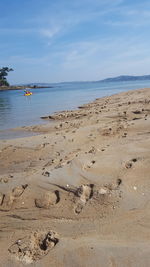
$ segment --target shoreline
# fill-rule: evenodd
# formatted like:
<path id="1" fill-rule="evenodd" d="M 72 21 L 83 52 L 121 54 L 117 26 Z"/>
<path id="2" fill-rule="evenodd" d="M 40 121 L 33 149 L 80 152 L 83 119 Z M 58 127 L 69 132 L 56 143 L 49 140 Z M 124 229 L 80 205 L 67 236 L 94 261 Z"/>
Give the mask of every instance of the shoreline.
<path id="1" fill-rule="evenodd" d="M 15 128 L 39 134 L 32 136 L 6 140 L 0 140 L 0 212 L 1 218 L 0 247 L 1 261 L 4 266 L 12 265 L 19 266 L 23 263 L 32 263 L 38 266 L 60 266 L 71 267 L 73 258 L 77 266 L 95 266 L 99 261 L 103 267 L 116 264 L 123 267 L 132 262 L 132 266 L 148 266 L 150 249 L 150 232 L 149 228 L 150 212 L 150 199 L 149 195 L 150 185 L 149 180 L 150 164 L 150 89 L 146 88 L 124 92 L 110 96 L 99 98 L 74 110 L 57 112 L 49 116 L 46 124 L 21 127 Z M 51 236 L 45 250 L 41 249 L 39 242 L 45 242 L 47 235 Z"/>
<path id="2" fill-rule="evenodd" d="M 44 88 L 42 89 L 47 88 L 55 88 L 51 86 L 29 86 L 25 85 L 27 86 L 2 86 L 0 87 L 0 91 L 16 90 L 33 89 L 41 89 Z"/>
<path id="3" fill-rule="evenodd" d="M 5 129 L 1 130 L 2 132 L 7 131 L 22 131 L 35 131 L 36 133 L 36 129 L 43 128 L 45 128 L 46 125 L 50 123 L 56 123 L 62 120 L 69 119 L 69 120 L 73 117 L 78 118 L 78 113 L 84 113 L 83 110 L 87 108 L 87 109 L 91 107 L 91 105 L 94 105 L 96 101 L 104 100 L 108 98 L 110 98 L 116 95 L 120 95 L 125 94 L 129 92 L 133 93 L 140 90 L 150 90 L 149 88 L 142 88 L 138 89 L 134 89 L 127 91 L 119 93 L 115 93 L 109 96 L 98 97 L 91 101 L 81 105 L 74 109 L 64 110 L 60 111 L 56 111 L 50 114 L 51 115 L 41 116 L 40 119 L 42 119 L 44 123 L 40 124 L 37 124 L 20 126 L 13 128 Z M 42 88 L 46 88 L 48 87 L 44 87 Z M 45 133 L 45 130 L 44 131 Z M 41 132 L 42 134 L 42 131 Z"/>
<path id="4" fill-rule="evenodd" d="M 36 125 L 45 123 L 46 119 L 48 119 L 52 116 L 53 118 L 53 115 L 57 109 L 56 104 L 55 107 L 49 110 L 49 108 L 47 108 L 45 112 L 44 111 L 42 115 L 39 111 L 38 117 L 34 112 L 35 111 L 37 107 L 35 105 L 35 109 L 32 109 L 34 116 L 33 120 L 30 121 L 30 116 L 28 122 L 26 120 L 21 123 L 17 123 L 17 122 L 16 118 L 13 118 L 13 119 L 11 122 L 8 115 L 8 124 L 7 121 L 2 124 L 1 130 L 2 130 L 14 129 L 13 120 L 15 124 L 15 128 L 20 128 L 24 125 L 27 126 L 31 125 Z M 93 101 L 98 97 L 103 98 L 103 96 L 101 96 L 101 90 L 98 96 L 97 94 L 91 99 L 87 99 L 81 103 L 79 104 L 79 102 L 74 105 L 73 110 L 77 109 L 78 107 L 78 105 L 82 105 L 82 104 L 87 103 Z M 112 96 L 113 95 L 119 92 L 111 92 Z M 44 100 L 41 104 L 41 111 L 42 109 L 42 105 L 44 105 Z M 124 92 L 128 89 L 122 89 L 123 93 Z M 4 93 L 4 98 L 7 97 L 7 92 L 5 95 Z M 49 115 L 44 116 L 44 112 L 46 114 L 51 114 L 48 116 Z M 134 90 L 135 92 L 135 89 L 130 89 L 129 87 L 129 90 Z M 48 102 L 47 103 L 47 107 L 49 107 Z M 69 106 L 69 109 L 71 109 L 71 106 Z M 47 90 L 48 94 L 50 93 Z M 7 128 L 4 126 L 7 125 Z M 3 99 L 3 95 L 2 93 L 2 97 Z M 63 111 L 63 107 L 62 105 L 62 109 Z M 59 113 L 59 109 L 58 107 L 58 111 Z M 23 117 L 25 113 L 26 112 L 24 112 Z M 103 95 L 105 95 L 104 92 Z M 68 108 L 66 107 L 65 107 L 66 109 Z M 109 96 L 109 91 L 108 94 Z M 141 89 L 140 87 L 139 89 Z M 60 106 L 59 104 L 58 106 Z M 14 121 L 15 119 L 16 121 Z M 43 119 L 43 123 L 42 121 Z M 21 117 L 20 118 L 21 120 Z"/>

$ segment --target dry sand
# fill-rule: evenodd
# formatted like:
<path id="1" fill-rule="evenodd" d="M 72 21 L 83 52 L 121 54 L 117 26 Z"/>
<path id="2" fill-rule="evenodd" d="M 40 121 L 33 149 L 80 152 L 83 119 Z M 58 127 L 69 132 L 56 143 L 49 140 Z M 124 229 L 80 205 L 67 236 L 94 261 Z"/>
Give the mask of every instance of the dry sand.
<path id="1" fill-rule="evenodd" d="M 94 102 L 85 105 L 74 111 L 66 111 L 55 114 L 45 119 L 54 119 L 54 123 L 49 123 L 41 126 L 26 127 L 22 129 L 41 133 L 40 135 L 9 140 L 0 140 L 0 217 L 0 266 L 32 266 L 45 267 L 49 266 L 76 267 L 107 266 L 113 267 L 124 266 L 150 266 L 150 127 L 150 88 L 127 92 L 95 100 Z"/>

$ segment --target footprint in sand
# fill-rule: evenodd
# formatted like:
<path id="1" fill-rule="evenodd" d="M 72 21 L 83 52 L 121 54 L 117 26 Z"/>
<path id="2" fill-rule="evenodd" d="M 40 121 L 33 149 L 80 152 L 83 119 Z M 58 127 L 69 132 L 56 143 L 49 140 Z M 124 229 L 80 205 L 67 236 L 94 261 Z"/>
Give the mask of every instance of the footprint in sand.
<path id="1" fill-rule="evenodd" d="M 27 187 L 28 187 L 28 184 L 26 184 L 24 185 L 18 186 L 12 189 L 12 191 L 3 196 L 1 203 L 2 208 L 5 210 L 10 210 L 12 208 L 14 201 L 22 195 Z"/>
<path id="2" fill-rule="evenodd" d="M 127 133 L 125 133 L 127 132 L 123 133 L 122 138 L 126 138 L 127 137 Z"/>
<path id="3" fill-rule="evenodd" d="M 89 199 L 91 199 L 93 195 L 93 190 L 94 184 L 89 184 L 87 185 L 82 185 L 78 188 L 77 189 L 75 193 L 75 195 L 79 198 L 74 208 L 75 214 L 77 214 L 81 213 L 82 210 L 84 206 L 85 206 Z"/>
<path id="4" fill-rule="evenodd" d="M 88 169 L 92 167 L 96 162 L 97 161 L 93 160 L 87 165 L 83 165 L 83 171 L 85 168 L 85 171 L 88 167 Z"/>
<path id="5" fill-rule="evenodd" d="M 1 193 L 0 194 L 0 205 L 4 204 L 3 203 L 4 197 L 5 195 Z"/>
<path id="6" fill-rule="evenodd" d="M 74 209 L 75 214 L 80 214 L 86 204 L 93 196 L 94 190 L 93 192 L 94 184 L 88 184 L 79 186 L 78 188 L 69 186 L 70 185 L 65 186 L 61 186 L 56 184 L 54 185 L 60 188 L 65 191 L 69 192 L 73 194 L 75 198 L 74 200 L 75 204 Z"/>
<path id="7" fill-rule="evenodd" d="M 132 113 L 136 114 L 140 114 L 143 113 L 139 110 L 135 110 L 137 111 L 132 111 Z"/>
<path id="8" fill-rule="evenodd" d="M 28 184 L 23 185 L 19 186 L 18 186 L 12 189 L 12 194 L 14 197 L 18 197 L 22 195 L 24 191 L 28 186 Z"/>
<path id="9" fill-rule="evenodd" d="M 43 176 L 50 177 L 50 172 L 48 171 L 44 171 L 42 174 Z"/>
<path id="10" fill-rule="evenodd" d="M 43 208 L 48 209 L 51 205 L 55 205 L 56 204 L 60 201 L 60 197 L 59 192 L 58 190 L 53 191 L 55 192 L 48 191 L 50 192 L 47 192 L 43 195 L 44 196 L 38 199 L 35 199 L 35 206 L 39 208 Z"/>
<path id="11" fill-rule="evenodd" d="M 96 148 L 93 146 L 88 152 L 88 153 L 92 153 L 92 154 L 96 153 Z"/>
<path id="12" fill-rule="evenodd" d="M 50 250 L 59 242 L 58 235 L 58 234 L 52 231 L 46 232 L 37 232 L 39 231 L 32 233 L 31 235 L 18 240 L 8 249 L 9 253 L 13 255 L 16 259 L 26 264 L 31 264 L 31 263 L 40 259 L 49 253 Z"/>
<path id="13" fill-rule="evenodd" d="M 0 178 L 0 183 L 8 183 L 9 181 L 9 179 L 4 177 L 5 178 Z"/>
<path id="14" fill-rule="evenodd" d="M 136 158 L 134 158 L 129 161 L 125 163 L 125 166 L 127 169 L 132 168 L 133 164 L 133 163 L 137 162 L 138 159 Z"/>

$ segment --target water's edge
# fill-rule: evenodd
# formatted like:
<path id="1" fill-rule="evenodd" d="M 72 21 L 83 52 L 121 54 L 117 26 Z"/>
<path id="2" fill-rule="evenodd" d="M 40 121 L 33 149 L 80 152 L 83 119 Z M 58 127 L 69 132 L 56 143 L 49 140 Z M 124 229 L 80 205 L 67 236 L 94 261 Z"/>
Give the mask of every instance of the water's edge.
<path id="1" fill-rule="evenodd" d="M 88 83 L 89 88 L 87 88 L 86 84 L 79 84 L 77 88 L 73 85 L 66 87 L 67 86 L 60 88 L 38 89 L 37 93 L 33 94 L 33 97 L 23 97 L 22 91 L 8 91 L 7 95 L 6 92 L 2 95 L 0 91 L 0 139 L 15 138 L 27 136 L 35 134 L 36 133 L 27 133 L 27 131 L 16 129 L 15 128 L 44 124 L 48 123 L 40 117 L 51 115 L 55 112 L 59 112 L 63 110 L 71 110 L 76 109 L 80 106 L 87 103 L 94 101 L 96 98 L 100 98 L 127 91 L 132 90 L 150 87 L 150 80 L 149 83 L 144 85 L 140 83 L 133 83 L 127 84 L 129 83 L 106 84 L 101 88 L 97 85 Z M 18 134 L 20 131 L 20 135 Z"/>

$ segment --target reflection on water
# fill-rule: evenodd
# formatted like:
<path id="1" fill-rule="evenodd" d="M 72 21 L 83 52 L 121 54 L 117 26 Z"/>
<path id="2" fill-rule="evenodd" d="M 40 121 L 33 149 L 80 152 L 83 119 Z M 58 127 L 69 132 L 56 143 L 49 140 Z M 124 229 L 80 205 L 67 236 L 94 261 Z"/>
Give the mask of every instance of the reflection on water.
<path id="1" fill-rule="evenodd" d="M 11 109 L 11 103 L 10 98 L 8 93 L 8 95 L 4 95 L 4 93 L 2 94 L 1 92 L 0 97 L 0 113 L 2 113 L 3 112 L 4 114 L 6 109 L 7 110 Z"/>
<path id="2" fill-rule="evenodd" d="M 0 91 L 0 130 L 18 127 L 18 126 L 22 126 L 46 123 L 39 117 L 48 115 L 56 111 L 71 109 L 77 108 L 80 104 L 86 103 L 95 99 L 96 98 L 110 95 L 124 91 L 139 88 L 150 87 L 150 81 L 145 81 L 135 82 L 131 82 L 120 82 L 114 83 L 107 82 L 103 83 L 97 82 L 73 83 L 69 83 L 55 84 L 55 87 L 51 88 L 46 88 L 36 89 L 32 90 L 33 94 L 34 95 L 26 97 L 23 90 Z"/>
<path id="3" fill-rule="evenodd" d="M 11 112 L 11 104 L 9 96 L 9 94 L 4 97 L 4 93 L 2 92 L 0 95 L 0 129 L 3 129 L 3 127 L 7 121 L 8 119 L 9 121 L 9 115 Z"/>
<path id="4" fill-rule="evenodd" d="M 1 110 L 7 108 L 9 108 L 9 104 L 7 100 L 8 99 L 2 98 L 0 96 L 0 108 Z"/>

